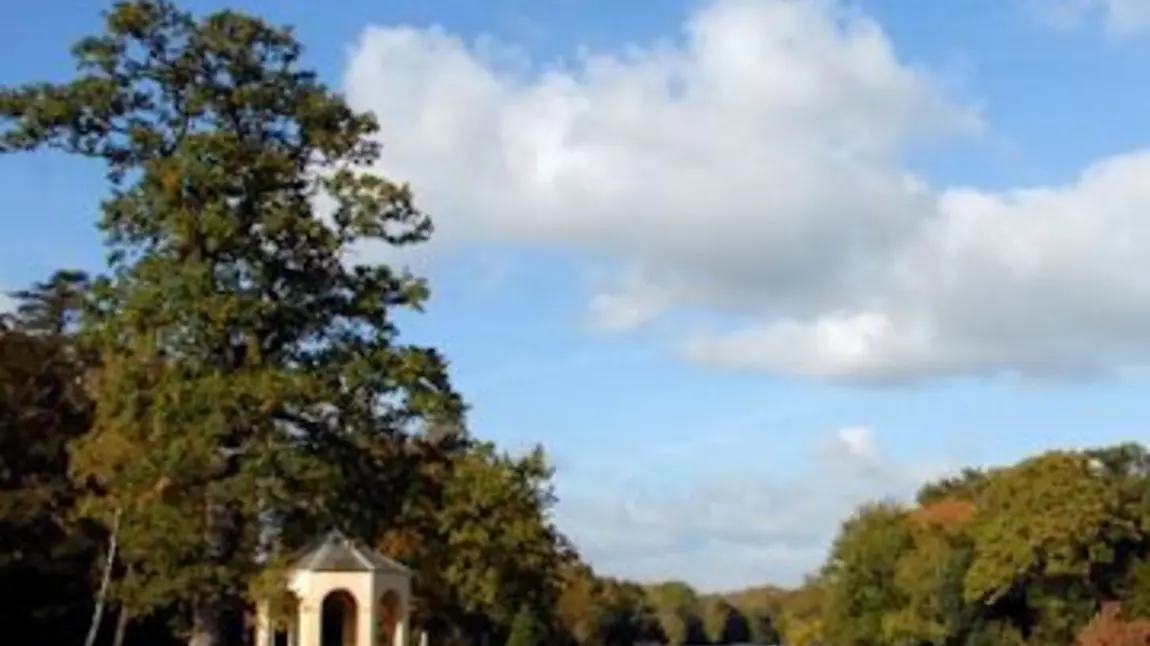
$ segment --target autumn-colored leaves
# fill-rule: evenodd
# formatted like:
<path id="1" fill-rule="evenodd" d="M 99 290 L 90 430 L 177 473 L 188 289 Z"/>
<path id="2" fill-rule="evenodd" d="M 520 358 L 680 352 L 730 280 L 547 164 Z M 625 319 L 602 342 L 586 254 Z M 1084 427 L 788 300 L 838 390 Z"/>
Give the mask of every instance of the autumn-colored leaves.
<path id="1" fill-rule="evenodd" d="M 1079 633 L 1076 640 L 1076 646 L 1145 646 L 1150 644 L 1150 620 L 1145 619 L 1129 620 L 1125 617 L 1121 603 L 1107 601 L 1096 616 Z"/>
<path id="2" fill-rule="evenodd" d="M 1125 445 L 1092 451 L 1053 451 L 1007 467 L 986 471 L 968 470 L 958 477 L 925 486 L 916 505 L 908 507 L 891 503 L 866 506 L 845 523 L 821 578 L 810 585 L 823 590 L 821 634 L 790 641 L 801 646 L 819 641 L 854 646 L 985 644 L 1112 644 L 1144 644 L 1150 577 L 1146 575 L 1150 538 L 1145 529 L 1150 487 L 1150 458 L 1141 446 Z"/>

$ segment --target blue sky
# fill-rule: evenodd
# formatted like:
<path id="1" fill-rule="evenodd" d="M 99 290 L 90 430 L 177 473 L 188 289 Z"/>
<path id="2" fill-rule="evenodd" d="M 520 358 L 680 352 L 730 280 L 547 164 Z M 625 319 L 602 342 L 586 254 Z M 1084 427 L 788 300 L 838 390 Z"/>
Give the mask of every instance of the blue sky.
<path id="1" fill-rule="evenodd" d="M 343 2 L 337 12 L 324 5 L 249 0 L 236 5 L 298 27 L 314 65 L 358 107 L 379 113 L 388 150 L 379 171 L 410 181 L 442 232 L 435 245 L 413 255 L 370 250 L 380 260 L 405 262 L 431 275 L 436 293 L 429 312 L 407 324 L 412 337 L 443 346 L 472 405 L 474 431 L 512 448 L 542 441 L 558 464 L 559 520 L 597 567 L 640 578 L 679 577 L 713 590 L 763 582 L 792 583 L 817 564 L 841 517 L 863 498 L 908 495 L 920 481 L 961 465 L 1006 462 L 1045 448 L 1145 439 L 1150 285 L 1143 249 L 1150 240 L 1150 161 L 1144 116 L 1150 82 L 1150 3 L 1143 0 L 938 0 L 934 2 L 761 0 L 637 3 L 573 0 Z M 0 287 L 19 287 L 60 266 L 99 267 L 101 253 L 92 222 L 101 190 L 98 169 L 56 156 L 0 158 Z M 69 44 L 97 25 L 97 14 L 62 0 L 43 0 L 13 9 L 1 27 L 0 84 L 67 77 Z"/>

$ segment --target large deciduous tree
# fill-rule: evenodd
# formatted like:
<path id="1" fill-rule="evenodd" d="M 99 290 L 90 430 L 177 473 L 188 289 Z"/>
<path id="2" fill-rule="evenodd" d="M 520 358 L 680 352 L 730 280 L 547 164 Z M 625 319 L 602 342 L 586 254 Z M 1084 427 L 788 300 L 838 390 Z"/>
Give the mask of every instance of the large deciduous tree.
<path id="1" fill-rule="evenodd" d="M 901 604 L 901 608 L 883 617 L 883 633 L 888 643 L 895 645 L 942 644 L 960 643 L 968 627 L 968 607 L 964 602 L 963 580 L 972 554 L 970 542 L 965 532 L 974 510 L 973 502 L 955 497 L 933 501 L 912 511 L 906 519 L 911 531 L 913 547 L 901 556 L 895 568 L 894 582 Z"/>
<path id="2" fill-rule="evenodd" d="M 966 578 L 967 597 L 972 600 L 984 599 L 992 601 L 1037 578 L 1074 578 L 1087 585 L 1093 584 L 1099 569 L 1108 566 L 1116 557 L 1114 547 L 1117 543 L 1135 537 L 1137 526 L 1124 512 L 1121 493 L 1112 480 L 1089 456 L 1079 453 L 1051 452 L 995 474 L 977 502 L 978 508 L 970 527 L 975 549 L 975 559 Z"/>
<path id="3" fill-rule="evenodd" d="M 77 77 L 65 83 L 37 83 L 0 90 L 0 152 L 53 149 L 103 162 L 110 187 L 98 221 L 108 249 L 109 272 L 94 281 L 81 333 L 101 362 L 89 384 L 96 407 L 93 431 L 76 450 L 76 474 L 97 483 L 102 494 L 88 509 L 106 519 L 119 512 L 133 529 L 123 537 L 123 553 L 133 567 L 138 603 L 186 607 L 191 642 L 203 646 L 223 645 L 263 555 L 278 553 L 276 537 L 293 536 L 290 526 L 311 530 L 347 517 L 355 533 L 368 534 L 387 516 L 383 494 L 364 512 L 347 491 L 385 491 L 395 453 L 380 448 L 424 418 L 451 419 L 462 412 L 437 352 L 400 342 L 393 310 L 419 307 L 428 294 L 424 282 L 385 265 L 357 263 L 354 254 L 366 242 L 403 245 L 424 241 L 432 228 L 406 187 L 362 171 L 380 155 L 374 118 L 353 111 L 301 64 L 302 49 L 290 31 L 230 10 L 199 17 L 163 0 L 119 2 L 106 14 L 103 32 L 76 44 Z M 320 200 L 330 204 L 330 213 L 316 211 Z"/>
<path id="4" fill-rule="evenodd" d="M 558 612 L 565 571 L 576 558 L 564 535 L 560 534 L 549 518 L 554 499 L 550 484 L 551 469 L 541 448 L 518 457 L 499 452 L 494 445 L 467 438 L 436 442 L 421 438 L 409 444 L 412 460 L 418 471 L 405 495 L 404 509 L 379 537 L 378 543 L 387 552 L 402 559 L 420 573 L 415 582 L 414 621 L 438 643 L 453 644 L 503 641 L 517 612 L 525 610 L 542 623 L 540 630 L 551 630 L 559 621 Z"/>
<path id="5" fill-rule="evenodd" d="M 828 641 L 845 646 L 877 646 L 882 643 L 883 623 L 886 615 L 902 604 L 901 594 L 895 583 L 898 561 L 913 545 L 911 532 L 906 522 L 906 511 L 895 504 L 880 503 L 865 506 L 845 522 L 842 530 L 832 546 L 829 560 L 824 572 L 827 589 L 825 616 Z"/>
<path id="6" fill-rule="evenodd" d="M 1140 541 L 1138 524 L 1126 502 L 1125 489 L 1104 461 L 1083 452 L 1052 451 L 995 473 L 976 502 L 978 508 L 969 527 L 975 556 L 965 577 L 966 599 L 991 604 L 1004 600 L 1023 600 L 1035 617 L 1023 626 L 1039 640 L 1068 641 L 1094 610 L 1098 601 L 1116 594 L 1119 583 L 1116 574 L 1125 568 L 1126 546 Z"/>

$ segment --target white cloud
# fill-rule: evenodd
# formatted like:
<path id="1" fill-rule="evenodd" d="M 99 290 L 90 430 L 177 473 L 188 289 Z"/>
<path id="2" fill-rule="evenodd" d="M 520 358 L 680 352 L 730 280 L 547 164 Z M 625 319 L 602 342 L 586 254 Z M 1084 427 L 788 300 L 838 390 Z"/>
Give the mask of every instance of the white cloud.
<path id="1" fill-rule="evenodd" d="M 1100 0 L 1106 7 L 1108 25 L 1112 31 L 1120 35 L 1132 35 L 1150 32 L 1150 3 L 1145 0 Z"/>
<path id="2" fill-rule="evenodd" d="M 607 332 L 621 333 L 633 331 L 655 320 L 673 304 L 674 298 L 665 288 L 633 270 L 621 277 L 613 288 L 596 293 L 590 300 L 589 308 L 593 324 L 597 329 Z"/>
<path id="3" fill-rule="evenodd" d="M 1133 154 L 1096 163 L 1071 185 L 989 192 L 959 187 L 930 187 L 904 164 L 907 150 L 931 138 L 979 130 L 978 113 L 946 100 L 928 74 L 900 60 L 878 23 L 828 0 L 711 0 L 686 21 L 681 41 L 630 46 L 624 54 L 584 53 L 575 60 L 532 68 L 494 62 L 491 44 L 475 48 L 440 30 L 372 27 L 364 32 L 349 61 L 345 82 L 351 102 L 380 114 L 387 149 L 382 171 L 413 183 L 447 244 L 496 240 L 564 249 L 619 266 L 615 285 L 588 298 L 599 329 L 620 332 L 655 323 L 674 324 L 676 312 L 709 313 L 719 322 L 742 321 L 735 331 L 689 333 L 681 344 L 685 357 L 745 369 L 845 380 L 880 380 L 1007 372 L 1046 377 L 1150 364 L 1150 286 L 1140 250 L 1150 245 L 1150 155 Z"/>
<path id="4" fill-rule="evenodd" d="M 919 229 L 915 238 L 890 259 L 884 282 L 858 294 L 870 301 L 838 311 L 828 310 L 808 320 L 770 322 L 727 337 L 697 340 L 691 350 L 697 356 L 722 363 L 832 377 L 888 377 L 941 375 L 993 371 L 1017 371 L 1033 375 L 1094 373 L 1114 368 L 1144 366 L 1150 358 L 1150 282 L 1140 268 L 1145 262 L 1141 251 L 1150 241 L 1150 223 L 1144 216 L 1150 206 L 1150 153 L 1138 153 L 1097 163 L 1070 186 L 1024 189 L 997 194 L 954 188 L 940 193 L 936 214 Z"/>
<path id="5" fill-rule="evenodd" d="M 16 299 L 12 297 L 8 290 L 6 290 L 0 287 L 0 314 L 12 313 L 16 311 L 18 303 Z"/>
<path id="6" fill-rule="evenodd" d="M 1125 38 L 1138 36 L 1150 33 L 1150 1 L 1144 0 L 1024 0 L 1030 7 L 1051 24 L 1060 28 L 1067 28 L 1081 23 L 1092 15 L 1100 16 L 1107 32 L 1114 37 Z"/>
<path id="7" fill-rule="evenodd" d="M 798 477 L 774 477 L 768 474 L 724 472 L 679 486 L 666 483 L 654 490 L 638 486 L 618 487 L 616 496 L 589 496 L 561 500 L 559 520 L 594 565 L 610 573 L 646 580 L 672 577 L 685 579 L 706 590 L 726 590 L 766 583 L 793 584 L 820 565 L 841 521 L 860 503 L 879 498 L 909 499 L 922 483 L 945 472 L 941 465 L 903 464 L 890 460 L 879 451 L 868 428 L 849 426 L 818 438 L 808 467 Z"/>
<path id="8" fill-rule="evenodd" d="M 835 432 L 833 445 L 839 447 L 851 458 L 863 461 L 875 461 L 878 456 L 877 449 L 870 428 L 863 426 L 849 426 L 840 428 Z"/>

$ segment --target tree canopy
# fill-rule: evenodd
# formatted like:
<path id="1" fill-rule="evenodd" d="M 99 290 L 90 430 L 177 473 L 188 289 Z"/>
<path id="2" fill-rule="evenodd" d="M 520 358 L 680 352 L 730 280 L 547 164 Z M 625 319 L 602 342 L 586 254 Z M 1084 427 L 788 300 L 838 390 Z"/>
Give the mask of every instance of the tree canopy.
<path id="1" fill-rule="evenodd" d="M 828 564 L 829 575 L 810 585 L 822 590 L 820 631 L 787 639 L 797 645 L 826 641 L 919 646 L 962 646 L 1010 644 L 1144 644 L 1150 620 L 1146 603 L 1146 559 L 1150 551 L 1150 535 L 1143 520 L 1150 506 L 1146 448 L 1127 444 L 1102 449 L 1048 452 L 1007 467 L 965 471 L 956 477 L 925 485 L 914 505 L 894 504 L 865 508 L 844 524 Z"/>

